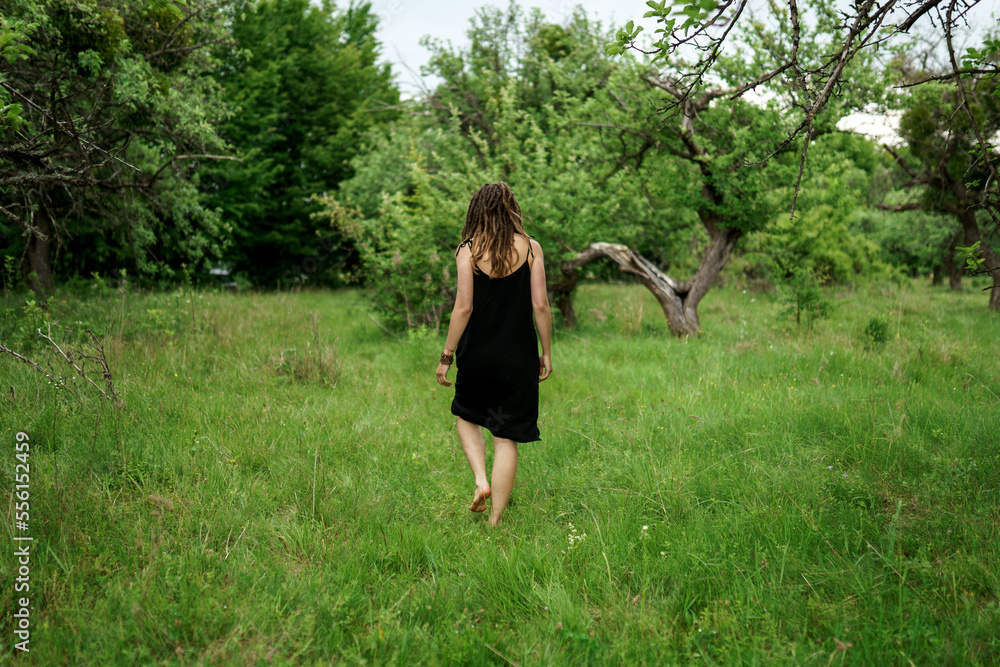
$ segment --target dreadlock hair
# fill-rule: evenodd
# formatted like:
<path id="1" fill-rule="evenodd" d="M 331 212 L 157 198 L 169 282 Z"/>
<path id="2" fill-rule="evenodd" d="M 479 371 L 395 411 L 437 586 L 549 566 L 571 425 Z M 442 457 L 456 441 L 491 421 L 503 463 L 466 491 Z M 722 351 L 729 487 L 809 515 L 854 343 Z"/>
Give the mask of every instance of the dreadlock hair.
<path id="1" fill-rule="evenodd" d="M 474 271 L 480 271 L 477 263 L 487 252 L 491 262 L 492 272 L 495 276 L 502 277 L 510 274 L 517 256 L 514 244 L 514 235 L 519 234 L 530 239 L 524 231 L 521 210 L 509 186 L 503 182 L 484 184 L 471 198 L 467 212 L 466 221 L 461 234 L 464 241 L 473 240 L 470 245 Z"/>

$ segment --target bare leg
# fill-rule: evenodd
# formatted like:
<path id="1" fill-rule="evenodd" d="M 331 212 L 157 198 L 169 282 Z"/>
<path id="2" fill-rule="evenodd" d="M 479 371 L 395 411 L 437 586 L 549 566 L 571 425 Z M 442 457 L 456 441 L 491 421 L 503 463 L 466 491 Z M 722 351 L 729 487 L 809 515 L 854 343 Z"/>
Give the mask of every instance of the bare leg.
<path id="1" fill-rule="evenodd" d="M 457 428 L 459 440 L 474 475 L 476 488 L 473 501 L 469 508 L 473 512 L 485 512 L 484 502 L 491 496 L 491 489 L 487 479 L 485 456 L 485 439 L 480 426 L 457 417 Z"/>
<path id="2" fill-rule="evenodd" d="M 517 467 L 517 443 L 508 439 L 494 437 L 494 455 L 492 475 L 492 481 L 493 497 L 489 522 L 491 526 L 500 526 L 502 515 L 506 507 L 512 491 Z"/>

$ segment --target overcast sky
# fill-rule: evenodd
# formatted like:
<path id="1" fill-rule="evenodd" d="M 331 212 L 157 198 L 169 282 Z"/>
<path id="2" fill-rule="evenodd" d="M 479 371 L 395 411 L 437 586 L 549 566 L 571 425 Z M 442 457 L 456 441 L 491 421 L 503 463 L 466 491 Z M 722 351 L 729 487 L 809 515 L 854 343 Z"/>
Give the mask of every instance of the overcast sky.
<path id="1" fill-rule="evenodd" d="M 427 63 L 429 52 L 418 43 L 425 34 L 444 40 L 451 40 L 456 46 L 467 44 L 466 33 L 477 8 L 491 5 L 503 8 L 508 6 L 507 0 L 372 0 L 372 11 L 379 17 L 380 27 L 378 34 L 383 47 L 383 58 L 392 63 L 400 86 L 404 92 L 413 93 L 419 90 L 416 81 L 421 66 Z M 596 18 L 606 25 L 613 19 L 623 24 L 629 20 L 639 18 L 646 10 L 643 0 L 523 0 L 519 3 L 526 9 L 533 7 L 540 8 L 550 22 L 561 23 L 576 5 L 582 6 L 591 18 Z"/>
<path id="2" fill-rule="evenodd" d="M 398 83 L 405 97 L 419 91 L 420 67 L 428 62 L 429 52 L 418 43 L 422 36 L 428 35 L 463 46 L 467 44 L 466 33 L 477 8 L 491 5 L 503 8 L 508 6 L 508 0 L 372 0 L 372 11 L 379 17 L 380 27 L 378 33 L 382 45 L 383 59 L 391 63 Z M 589 16 L 600 21 L 604 27 L 619 27 L 630 20 L 645 24 L 645 34 L 652 33 L 655 25 L 652 19 L 641 20 L 641 16 L 647 9 L 643 0 L 519 0 L 523 8 L 538 7 L 553 23 L 562 23 L 577 5 L 582 6 Z M 891 121 L 867 115 L 861 115 L 850 120 L 846 125 L 884 140 L 892 134 Z M 995 4 L 990 0 L 983 0 L 972 11 L 970 17 L 972 25 L 981 29 L 996 24 Z M 424 84 L 432 88 L 436 80 L 424 77 Z M 751 6 L 763 3 L 753 1 Z"/>

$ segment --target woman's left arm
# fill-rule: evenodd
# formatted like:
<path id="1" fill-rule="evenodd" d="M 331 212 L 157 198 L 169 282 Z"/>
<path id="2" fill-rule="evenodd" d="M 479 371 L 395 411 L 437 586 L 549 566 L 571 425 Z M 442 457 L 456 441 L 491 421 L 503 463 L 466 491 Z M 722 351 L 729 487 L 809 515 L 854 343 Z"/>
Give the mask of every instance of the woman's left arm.
<path id="1" fill-rule="evenodd" d="M 450 357 L 454 352 L 471 316 L 473 305 L 473 269 L 470 261 L 471 251 L 467 245 L 460 249 L 456 259 L 457 269 L 457 293 L 443 354 Z M 452 363 L 446 364 L 442 363 L 437 367 L 436 375 L 438 383 L 444 386 L 451 386 L 453 382 L 447 381 L 446 374 Z"/>

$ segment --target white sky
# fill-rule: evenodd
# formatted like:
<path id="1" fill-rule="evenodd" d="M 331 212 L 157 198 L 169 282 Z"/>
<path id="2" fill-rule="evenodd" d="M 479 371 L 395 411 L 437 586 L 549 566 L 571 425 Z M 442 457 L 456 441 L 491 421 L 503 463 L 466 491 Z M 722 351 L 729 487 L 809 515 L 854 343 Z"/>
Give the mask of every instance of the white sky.
<path id="1" fill-rule="evenodd" d="M 430 35 L 461 47 L 467 44 L 466 33 L 477 8 L 489 5 L 506 8 L 509 0 L 372 0 L 372 10 L 379 18 L 378 36 L 382 44 L 383 60 L 392 63 L 397 82 L 405 97 L 420 91 L 420 68 L 427 63 L 430 53 L 419 44 L 421 36 Z M 574 7 L 582 6 L 590 18 L 600 21 L 603 27 L 616 29 L 629 20 L 645 25 L 644 35 L 652 34 L 655 24 L 652 19 L 641 20 L 641 16 L 647 9 L 643 0 L 521 0 L 520 4 L 526 11 L 533 7 L 539 8 L 551 22 L 560 23 L 571 14 Z M 856 114 L 840 122 L 841 129 L 852 129 L 869 134 L 880 141 L 894 140 L 894 121 L 868 114 Z M 990 0 L 983 0 L 969 13 L 970 24 L 977 30 L 991 25 L 996 26 L 995 4 Z M 423 76 L 424 85 L 432 88 L 436 80 Z M 929 27 L 929 22 L 925 16 L 921 23 Z M 751 0 L 754 6 L 764 4 L 756 0 Z"/>
<path id="2" fill-rule="evenodd" d="M 383 59 L 392 63 L 399 84 L 404 93 L 416 93 L 419 89 L 416 80 L 421 66 L 427 63 L 430 53 L 419 44 L 420 37 L 428 35 L 459 45 L 467 44 L 466 33 L 477 8 L 491 5 L 502 8 L 509 6 L 507 0 L 372 0 L 372 11 L 379 17 L 380 25 L 378 35 L 383 47 Z M 608 28 L 639 18 L 647 9 L 643 0 L 522 0 L 519 4 L 527 11 L 532 7 L 538 7 L 551 22 L 560 23 L 571 14 L 574 6 L 581 5 L 590 17 L 598 19 Z"/>

